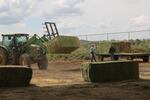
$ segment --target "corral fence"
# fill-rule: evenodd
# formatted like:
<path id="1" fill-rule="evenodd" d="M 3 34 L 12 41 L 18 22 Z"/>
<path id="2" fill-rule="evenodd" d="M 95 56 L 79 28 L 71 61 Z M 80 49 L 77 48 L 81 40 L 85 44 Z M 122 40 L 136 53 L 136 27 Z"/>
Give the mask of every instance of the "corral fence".
<path id="1" fill-rule="evenodd" d="M 105 33 L 97 34 L 93 34 L 79 35 L 78 36 L 80 40 L 92 41 L 96 41 L 111 40 L 129 40 L 144 39 L 150 39 L 150 30 L 142 30 L 138 31 L 135 31 L 121 32 Z"/>

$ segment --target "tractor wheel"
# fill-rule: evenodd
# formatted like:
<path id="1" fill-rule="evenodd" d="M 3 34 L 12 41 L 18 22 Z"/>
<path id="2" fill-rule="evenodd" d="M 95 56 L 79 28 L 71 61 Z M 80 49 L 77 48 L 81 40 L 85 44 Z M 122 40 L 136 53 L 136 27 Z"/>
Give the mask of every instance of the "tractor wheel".
<path id="1" fill-rule="evenodd" d="M 118 55 L 114 55 L 114 60 L 118 60 L 119 58 L 119 56 Z"/>
<path id="2" fill-rule="evenodd" d="M 46 55 L 45 55 L 42 57 L 41 58 L 37 63 L 38 66 L 40 70 L 46 70 L 48 66 L 48 59 Z"/>
<path id="3" fill-rule="evenodd" d="M 22 54 L 19 59 L 19 64 L 22 65 L 28 65 L 26 66 L 31 67 L 31 65 L 30 58 L 28 54 Z"/>
<path id="4" fill-rule="evenodd" d="M 0 49 L 0 65 L 6 65 L 7 63 L 7 51 L 5 49 L 1 48 Z"/>

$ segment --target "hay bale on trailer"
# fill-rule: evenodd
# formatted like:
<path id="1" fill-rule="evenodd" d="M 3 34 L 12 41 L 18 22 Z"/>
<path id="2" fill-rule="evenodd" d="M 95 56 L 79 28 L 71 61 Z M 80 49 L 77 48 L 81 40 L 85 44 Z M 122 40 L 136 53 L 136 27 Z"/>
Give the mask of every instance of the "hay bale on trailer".
<path id="1" fill-rule="evenodd" d="M 78 38 L 73 36 L 59 36 L 50 41 L 46 43 L 47 49 L 48 47 L 48 52 L 51 53 L 70 53 L 80 47 L 80 42 Z"/>
<path id="2" fill-rule="evenodd" d="M 24 66 L 0 66 L 0 87 L 6 87 L 21 86 L 28 86 L 32 77 L 32 69 Z"/>
<path id="3" fill-rule="evenodd" d="M 111 44 L 116 48 L 116 52 L 123 53 L 130 53 L 131 51 L 131 43 L 129 42 L 122 41 L 120 42 L 115 42 Z"/>
<path id="4" fill-rule="evenodd" d="M 131 51 L 131 43 L 129 42 L 125 42 L 123 41 L 119 43 L 119 51 L 125 53 L 130 53 Z"/>
<path id="5" fill-rule="evenodd" d="M 119 53 L 120 51 L 120 45 L 119 47 L 120 43 L 118 42 L 113 42 L 112 41 L 111 46 L 112 44 L 116 51 L 115 52 L 115 53 Z"/>
<path id="6" fill-rule="evenodd" d="M 108 53 L 109 51 L 109 49 L 111 45 L 111 41 L 103 41 L 105 42 L 100 42 L 99 45 L 100 49 L 99 47 L 99 52 L 102 53 Z"/>
<path id="7" fill-rule="evenodd" d="M 82 75 L 85 81 L 94 82 L 105 82 L 118 81 L 122 80 L 137 79 L 139 78 L 139 73 L 138 64 L 137 62 L 127 61 L 113 61 L 109 62 L 105 62 L 87 63 L 82 64 L 81 68 L 82 72 Z"/>

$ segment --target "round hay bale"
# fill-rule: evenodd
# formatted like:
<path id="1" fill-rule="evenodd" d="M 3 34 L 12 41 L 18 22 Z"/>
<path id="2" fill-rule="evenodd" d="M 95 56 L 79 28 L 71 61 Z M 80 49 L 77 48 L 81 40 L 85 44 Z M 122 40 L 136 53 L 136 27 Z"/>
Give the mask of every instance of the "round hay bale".
<path id="1" fill-rule="evenodd" d="M 0 66 L 0 87 L 11 87 L 16 86 L 14 87 L 19 86 L 28 86 L 32 77 L 32 69 L 28 67 L 24 66 Z"/>

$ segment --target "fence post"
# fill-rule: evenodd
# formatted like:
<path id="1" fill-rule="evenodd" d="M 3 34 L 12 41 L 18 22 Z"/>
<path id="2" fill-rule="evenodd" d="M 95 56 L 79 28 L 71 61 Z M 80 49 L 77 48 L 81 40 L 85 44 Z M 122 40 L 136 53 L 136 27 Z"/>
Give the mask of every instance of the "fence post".
<path id="1" fill-rule="evenodd" d="M 88 41 L 88 36 L 86 34 L 86 41 Z"/>
<path id="2" fill-rule="evenodd" d="M 130 32 L 128 32 L 128 42 L 130 39 Z"/>
<path id="3" fill-rule="evenodd" d="M 109 39 L 109 34 L 107 32 L 107 42 Z"/>

